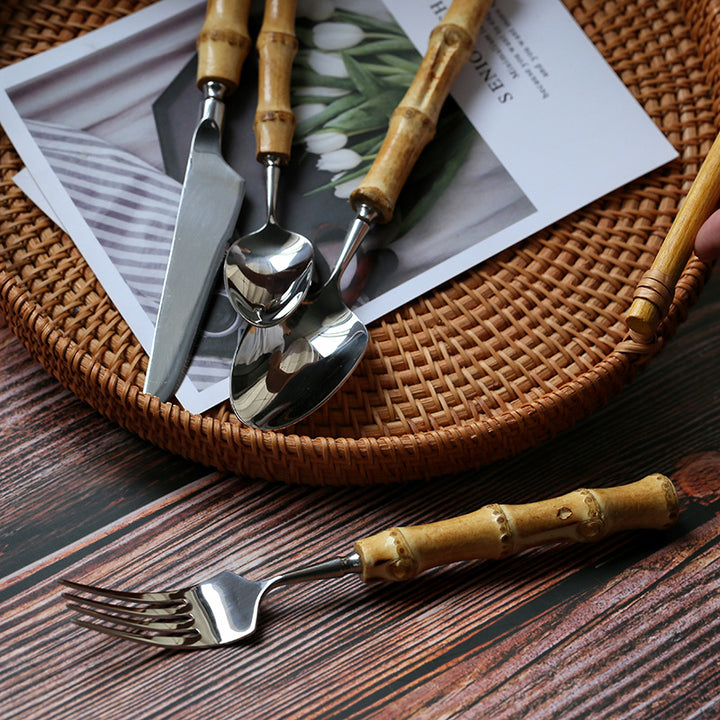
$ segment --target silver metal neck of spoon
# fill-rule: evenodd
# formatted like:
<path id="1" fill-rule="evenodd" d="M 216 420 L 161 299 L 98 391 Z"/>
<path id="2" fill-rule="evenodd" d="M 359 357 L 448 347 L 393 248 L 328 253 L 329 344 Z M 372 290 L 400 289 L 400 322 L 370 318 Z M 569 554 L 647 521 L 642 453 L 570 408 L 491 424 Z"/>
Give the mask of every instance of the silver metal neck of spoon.
<path id="1" fill-rule="evenodd" d="M 327 283 L 339 283 L 340 278 L 358 249 L 371 226 L 378 213 L 373 208 L 366 204 L 361 204 L 357 209 L 355 218 L 347 231 L 342 249 Z"/>
<path id="2" fill-rule="evenodd" d="M 265 168 L 265 178 L 267 221 L 270 224 L 277 224 L 276 212 L 280 177 L 280 170 L 282 163 L 279 156 L 271 154 L 267 154 L 262 157 L 262 162 Z"/>

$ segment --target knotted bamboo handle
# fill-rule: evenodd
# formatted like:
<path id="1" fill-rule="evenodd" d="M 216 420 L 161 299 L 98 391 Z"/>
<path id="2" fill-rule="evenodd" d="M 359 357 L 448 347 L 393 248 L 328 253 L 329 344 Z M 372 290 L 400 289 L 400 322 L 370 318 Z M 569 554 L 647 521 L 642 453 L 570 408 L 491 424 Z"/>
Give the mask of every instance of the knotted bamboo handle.
<path id="1" fill-rule="evenodd" d="M 409 527 L 397 527 L 355 542 L 354 549 L 362 559 L 363 579 L 407 580 L 430 568 L 453 562 L 484 558 L 494 559 L 503 558 L 529 547 L 560 542 L 594 542 L 618 531 L 643 528 L 667 528 L 676 521 L 679 510 L 677 493 L 671 481 L 663 475 L 655 474 L 631 484 L 605 489 L 580 489 L 556 498 L 523 505 L 489 505 L 469 514 L 431 524 Z"/>
<path id="2" fill-rule="evenodd" d="M 428 49 L 417 73 L 405 96 L 391 116 L 387 135 L 372 166 L 360 186 L 351 194 L 350 203 L 356 212 L 362 203 L 368 205 L 377 212 L 376 222 L 388 222 L 392 217 L 399 194 L 422 150 L 434 135 L 440 110 L 458 74 L 472 53 L 477 35 L 492 0 L 454 0 L 443 20 L 431 33 Z"/>
<path id="3" fill-rule="evenodd" d="M 295 29 L 296 0 L 266 0 L 262 27 L 258 37 L 259 75 L 258 102 L 254 123 L 254 129 L 257 141 L 257 156 L 260 160 L 267 155 L 275 155 L 283 162 L 287 162 L 290 156 L 293 135 L 295 128 L 295 117 L 291 110 L 290 97 L 291 69 L 298 46 Z"/>
<path id="4" fill-rule="evenodd" d="M 234 91 L 239 83 L 242 66 L 247 56 L 251 41 L 248 29 L 248 17 L 251 0 L 208 0 L 205 20 L 197 40 L 198 60 L 197 83 L 199 87 L 210 81 L 217 81 L 224 84 L 229 92 Z"/>
<path id="5" fill-rule="evenodd" d="M 720 134 L 715 140 L 665 238 L 651 267 L 645 274 L 636 287 L 633 302 L 626 316 L 626 322 L 630 329 L 647 338 L 653 337 L 659 324 L 665 316 L 673 299 L 675 285 L 691 255 L 695 238 L 700 228 L 717 206 L 720 199 Z"/>

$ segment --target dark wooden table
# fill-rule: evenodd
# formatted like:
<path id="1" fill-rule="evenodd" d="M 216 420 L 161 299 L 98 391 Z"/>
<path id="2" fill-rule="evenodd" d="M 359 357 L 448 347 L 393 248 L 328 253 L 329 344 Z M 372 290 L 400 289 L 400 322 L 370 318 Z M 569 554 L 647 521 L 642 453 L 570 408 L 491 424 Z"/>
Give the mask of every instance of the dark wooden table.
<path id="1" fill-rule="evenodd" d="M 0 328 L 0 490 L 1 506 L 0 575 L 1 629 L 0 717 L 7 718 L 185 718 L 587 718 L 716 718 L 720 714 L 720 281 L 715 276 L 668 347 L 618 398 L 574 429 L 521 456 L 477 471 L 420 484 L 348 489 L 292 486 L 222 475 L 170 455 L 111 424 L 56 383 L 28 355 L 4 324 Z M 163 651 L 101 636 L 71 624 L 56 581 L 61 577 L 131 589 L 179 586 L 229 568 L 255 579 L 302 561 L 347 552 L 354 539 L 394 525 L 427 522 L 470 511 L 490 502 L 528 502 L 582 487 L 607 486 L 634 481 L 653 471 L 671 475 L 683 496 L 680 523 L 669 531 L 629 532 L 596 545 L 541 548 L 501 561 L 479 561 L 437 570 L 407 584 L 363 584 L 354 578 L 286 589 L 268 598 L 258 635 L 233 647 L 195 652 Z"/>

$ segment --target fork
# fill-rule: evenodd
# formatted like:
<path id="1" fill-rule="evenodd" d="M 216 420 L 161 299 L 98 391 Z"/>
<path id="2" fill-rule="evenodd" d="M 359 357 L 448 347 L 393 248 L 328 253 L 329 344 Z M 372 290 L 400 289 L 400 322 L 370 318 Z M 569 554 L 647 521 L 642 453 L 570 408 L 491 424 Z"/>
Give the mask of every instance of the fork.
<path id="1" fill-rule="evenodd" d="M 653 474 L 631 484 L 605 489 L 579 489 L 556 498 L 520 505 L 488 505 L 472 513 L 425 525 L 393 528 L 354 542 L 353 552 L 343 557 L 303 567 L 259 581 L 251 581 L 227 570 L 187 589 L 162 592 L 124 592 L 87 585 L 64 579 L 59 581 L 75 591 L 62 593 L 70 609 L 81 615 L 72 620 L 83 627 L 110 635 L 152 645 L 173 648 L 211 648 L 233 643 L 252 634 L 257 626 L 261 600 L 270 592 L 283 585 L 355 574 L 361 575 L 363 580 L 407 580 L 430 568 L 454 562 L 475 559 L 499 559 L 533 546 L 562 542 L 585 542 L 596 541 L 618 531 L 645 528 L 665 529 L 676 521 L 680 508 L 674 484 L 664 475 Z"/>

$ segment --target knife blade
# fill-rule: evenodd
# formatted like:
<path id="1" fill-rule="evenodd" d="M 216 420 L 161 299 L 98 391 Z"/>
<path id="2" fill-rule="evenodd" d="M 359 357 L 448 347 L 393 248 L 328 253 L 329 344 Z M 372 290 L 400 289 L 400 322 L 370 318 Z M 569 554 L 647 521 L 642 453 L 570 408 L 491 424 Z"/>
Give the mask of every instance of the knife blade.
<path id="1" fill-rule="evenodd" d="M 143 391 L 166 401 L 172 396 L 182 376 L 195 341 L 226 245 L 233 232 L 244 197 L 245 180 L 227 164 L 222 155 L 221 142 L 226 99 L 236 89 L 251 42 L 248 30 L 249 0 L 208 0 L 205 20 L 197 40 L 198 60 L 197 84 L 203 94 L 201 116 L 192 139 L 161 298 Z"/>

